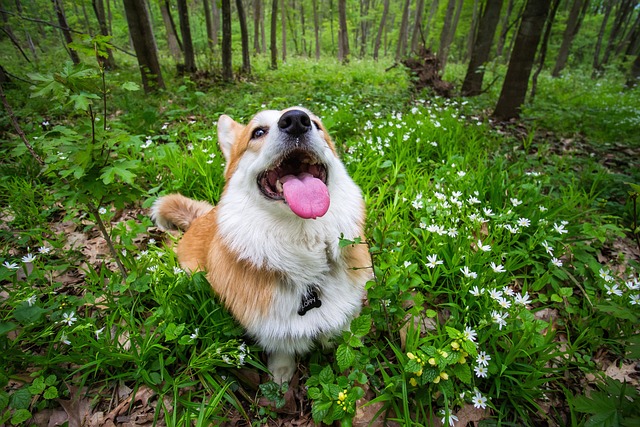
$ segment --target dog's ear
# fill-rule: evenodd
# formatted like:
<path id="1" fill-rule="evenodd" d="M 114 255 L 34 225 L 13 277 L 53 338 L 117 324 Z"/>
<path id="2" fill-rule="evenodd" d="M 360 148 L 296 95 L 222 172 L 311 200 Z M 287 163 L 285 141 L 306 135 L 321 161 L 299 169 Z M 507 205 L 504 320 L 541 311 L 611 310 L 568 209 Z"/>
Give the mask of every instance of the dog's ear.
<path id="1" fill-rule="evenodd" d="M 218 142 L 222 152 L 228 163 L 233 146 L 244 126 L 236 122 L 230 117 L 226 115 L 223 115 L 219 118 L 217 127 L 218 129 Z"/>

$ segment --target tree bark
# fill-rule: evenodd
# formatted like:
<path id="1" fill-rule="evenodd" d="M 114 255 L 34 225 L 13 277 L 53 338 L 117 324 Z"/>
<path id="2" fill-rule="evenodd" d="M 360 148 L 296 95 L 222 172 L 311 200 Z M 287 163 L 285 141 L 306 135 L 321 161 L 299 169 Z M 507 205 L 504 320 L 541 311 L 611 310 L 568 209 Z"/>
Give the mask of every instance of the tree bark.
<path id="1" fill-rule="evenodd" d="M 437 12 L 439 3 L 439 0 L 433 0 L 431 5 L 430 8 L 429 13 L 425 27 L 424 34 L 424 39 L 425 43 L 428 43 L 429 39 L 430 29 L 431 31 L 431 23 L 433 19 L 433 18 Z"/>
<path id="2" fill-rule="evenodd" d="M 209 0 L 203 0 L 203 11 L 205 19 L 205 23 L 207 38 L 207 45 L 210 52 L 214 51 L 215 47 L 213 43 L 213 25 L 210 5 Z"/>
<path id="3" fill-rule="evenodd" d="M 496 51 L 496 57 L 500 57 L 503 56 L 507 36 L 510 27 L 509 20 L 513 10 L 514 4 L 514 0 L 509 0 L 507 7 L 506 12 L 503 17 L 501 24 L 501 28 L 500 33 L 497 44 Z"/>
<path id="4" fill-rule="evenodd" d="M 260 35 L 260 31 L 262 20 L 262 0 L 254 0 L 254 53 L 258 54 L 263 52 L 263 45 L 262 48 L 260 42 L 261 40 Z"/>
<path id="5" fill-rule="evenodd" d="M 211 6 L 212 16 L 212 42 L 214 49 L 218 46 L 219 42 L 219 36 L 221 24 L 220 8 L 218 6 L 218 0 L 212 0 Z"/>
<path id="6" fill-rule="evenodd" d="M 230 81 L 233 79 L 232 58 L 232 42 L 231 19 L 231 7 L 230 0 L 221 0 L 222 24 L 222 76 L 225 81 Z"/>
<path id="7" fill-rule="evenodd" d="M 598 36 L 595 48 L 593 62 L 592 79 L 602 72 L 602 65 L 600 57 L 600 53 L 607 25 L 613 5 L 613 1 L 609 1 L 605 3 L 605 10 L 603 19 Z"/>
<path id="8" fill-rule="evenodd" d="M 180 28 L 184 50 L 184 69 L 186 73 L 193 73 L 197 70 L 195 60 L 195 54 L 191 34 L 188 9 L 187 4 L 187 0 L 177 0 L 178 13 L 179 15 Z"/>
<path id="9" fill-rule="evenodd" d="M 271 66 L 272 69 L 277 69 L 277 39 L 276 41 L 277 33 L 277 8 L 278 0 L 272 0 L 271 17 L 270 40 Z"/>
<path id="10" fill-rule="evenodd" d="M 281 31 L 282 59 L 283 63 L 286 62 L 287 51 L 286 38 L 287 40 L 286 33 L 286 0 L 281 0 Z"/>
<path id="11" fill-rule="evenodd" d="M 424 11 L 424 0 L 417 0 L 416 7 L 416 11 L 411 41 L 411 53 L 418 53 L 419 49 L 422 39 L 422 19 Z"/>
<path id="12" fill-rule="evenodd" d="M 319 15 L 317 7 L 317 0 L 312 0 L 313 10 L 314 27 L 315 49 L 315 56 L 316 60 L 320 60 L 320 28 Z"/>
<path id="13" fill-rule="evenodd" d="M 566 27 L 563 36 L 562 43 L 560 47 L 552 73 L 552 77 L 559 77 L 567 62 L 572 42 L 578 32 L 584 17 L 584 13 L 589 4 L 589 0 L 574 0 L 567 21 Z"/>
<path id="14" fill-rule="evenodd" d="M 473 6 L 472 19 L 469 34 L 467 38 L 467 45 L 461 62 L 466 62 L 471 56 L 475 39 L 477 36 L 479 21 L 479 0 L 474 0 Z"/>
<path id="15" fill-rule="evenodd" d="M 640 83 L 640 52 L 636 57 L 632 65 L 629 76 L 626 82 L 626 87 L 630 89 L 636 86 Z"/>
<path id="16" fill-rule="evenodd" d="M 497 105 L 493 113 L 494 117 L 503 120 L 519 117 L 521 107 L 525 101 L 529 79 L 542 33 L 547 17 L 551 0 L 528 0 L 526 4 L 511 55 L 508 68 Z"/>
<path id="17" fill-rule="evenodd" d="M 141 74 L 143 86 L 145 93 L 149 93 L 165 87 L 157 54 L 157 48 L 154 37 L 148 10 L 146 6 L 145 0 L 123 0 L 129 32 L 134 46 Z"/>
<path id="18" fill-rule="evenodd" d="M 343 63 L 349 62 L 349 41 L 347 24 L 346 11 L 346 0 L 338 0 L 339 29 L 339 40 L 338 59 Z"/>
<path id="19" fill-rule="evenodd" d="M 409 12 L 410 0 L 405 0 L 399 32 L 398 44 L 397 45 L 395 58 L 397 62 L 402 58 L 406 56 L 406 49 L 408 34 L 408 28 Z"/>
<path id="20" fill-rule="evenodd" d="M 624 34 L 625 30 L 629 23 L 629 20 L 632 15 L 632 11 L 636 4 L 637 0 L 621 0 L 615 18 L 604 55 L 602 65 L 608 64 L 612 56 L 616 50 L 614 47 L 620 38 L 621 34 Z"/>
<path id="21" fill-rule="evenodd" d="M 92 0 L 92 6 L 98 22 L 99 23 L 100 33 L 102 36 L 109 37 L 108 25 L 105 12 L 104 4 L 104 0 Z M 106 52 L 106 57 L 98 55 L 98 61 L 104 69 L 108 70 L 112 70 L 116 68 L 115 60 L 111 49 L 107 47 Z"/>
<path id="22" fill-rule="evenodd" d="M 176 62 L 180 62 L 182 55 L 182 50 L 181 43 L 176 32 L 175 24 L 174 24 L 169 7 L 168 0 L 159 0 L 158 2 L 160 9 L 165 29 L 169 51 Z"/>
<path id="23" fill-rule="evenodd" d="M 360 50 L 360 57 L 362 58 L 366 55 L 367 47 L 367 41 L 371 25 L 371 21 L 368 15 L 370 7 L 370 0 L 360 0 L 360 11 L 361 27 Z"/>
<path id="24" fill-rule="evenodd" d="M 503 3 L 503 0 L 487 0 L 479 22 L 478 29 L 472 49 L 470 62 L 467 71 L 462 87 L 462 94 L 465 96 L 476 96 L 481 93 L 484 74 L 484 65 L 489 59 L 490 54 Z"/>
<path id="25" fill-rule="evenodd" d="M 69 44 L 73 43 L 73 40 L 69 26 L 68 26 L 61 0 L 52 0 L 53 7 L 60 27 L 65 41 L 65 46 L 69 54 L 72 61 L 75 65 L 79 65 L 80 61 L 78 54 L 72 47 L 69 47 Z"/>
<path id="26" fill-rule="evenodd" d="M 537 79 L 543 68 L 545 62 L 549 39 L 550 37 L 552 28 L 558 8 L 560 4 L 560 0 L 552 0 L 551 10 L 550 10 L 546 21 L 540 49 L 539 50 L 540 52 L 538 56 L 538 66 L 533 74 L 531 87 L 530 102 L 532 102 L 535 97 L 537 88 Z"/>
<path id="27" fill-rule="evenodd" d="M 242 69 L 243 73 L 247 74 L 251 73 L 249 41 L 248 30 L 246 21 L 246 17 L 243 5 L 241 0 L 236 0 L 236 6 L 238 14 L 238 18 L 240 23 L 241 34 L 242 56 Z"/>
<path id="28" fill-rule="evenodd" d="M 384 0 L 383 12 L 381 18 L 380 23 L 375 41 L 373 53 L 373 59 L 377 61 L 380 47 L 385 26 L 388 14 L 390 0 Z"/>
<path id="29" fill-rule="evenodd" d="M 445 18 L 441 35 L 438 53 L 438 58 L 440 62 L 440 66 L 443 73 L 448 57 L 449 49 L 456 31 L 457 24 L 462 6 L 462 0 L 459 0 L 457 8 L 456 7 L 456 0 L 449 0 L 446 11 Z M 455 17 L 453 16 L 455 11 Z"/>

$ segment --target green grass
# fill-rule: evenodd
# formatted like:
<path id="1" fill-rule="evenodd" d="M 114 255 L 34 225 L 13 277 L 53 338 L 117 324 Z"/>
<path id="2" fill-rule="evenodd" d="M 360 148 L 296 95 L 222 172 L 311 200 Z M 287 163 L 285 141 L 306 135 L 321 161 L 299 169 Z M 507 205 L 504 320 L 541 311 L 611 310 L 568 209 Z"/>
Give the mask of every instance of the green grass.
<path id="1" fill-rule="evenodd" d="M 599 90 L 584 90 L 586 80 L 541 78 L 538 98 L 526 113 L 532 126 L 524 137 L 492 128 L 485 116 L 490 94 L 475 100 L 449 100 L 413 93 L 402 69 L 383 70 L 389 65 L 354 61 L 347 66 L 292 58 L 276 71 L 268 70 L 266 61 L 254 60 L 255 75 L 235 85 L 204 87 L 188 79 L 173 81 L 167 91 L 151 98 L 122 86 L 136 75 L 108 75 L 108 129 L 92 129 L 89 109 L 64 102 L 70 96 L 61 88 L 48 109 L 40 98 L 27 99 L 27 88 L 11 88 L 23 127 L 48 166 L 42 170 L 16 138 L 3 147 L 1 164 L 0 291 L 0 424 L 28 425 L 30 415 L 58 406 L 56 398 L 69 399 L 84 386 L 89 397 L 104 411 L 117 384 L 152 390 L 158 394 L 156 415 L 169 425 L 211 425 L 238 416 L 257 426 L 279 416 L 277 408 L 258 405 L 259 395 L 283 403 L 281 389 L 249 382 L 237 367 L 264 374 L 260 350 L 245 342 L 241 329 L 212 295 L 202 273 L 190 276 L 180 270 L 171 249 L 174 241 L 154 231 L 145 211 L 158 195 L 174 191 L 215 202 L 223 188 L 223 159 L 217 147 L 215 121 L 222 112 L 242 122 L 261 109 L 303 105 L 320 115 L 333 137 L 352 176 L 362 188 L 368 208 L 366 235 L 377 279 L 368 284 L 368 301 L 361 316 L 329 351 L 316 351 L 305 358 L 301 381 L 309 387 L 304 411 L 327 423 L 350 420 L 364 392 L 379 412 L 406 425 L 431 425 L 433 419 L 458 414 L 467 404 L 490 408 L 483 425 L 586 425 L 595 404 L 627 420 L 638 416 L 636 390 L 603 381 L 598 392 L 585 396 L 586 373 L 602 378 L 604 365 L 638 359 L 639 276 L 637 259 L 611 249 L 631 232 L 632 210 L 624 182 L 638 182 L 637 172 L 622 168 L 613 174 L 591 156 L 566 156 L 538 134 L 543 129 L 565 138 L 581 131 L 590 145 L 604 140 L 636 146 L 632 131 L 638 91 L 615 95 L 620 82 L 603 80 Z M 102 222 L 116 252 L 110 253 L 97 226 Z M 607 393 L 624 396 L 617 404 L 606 403 Z M 82 77 L 84 83 L 99 83 L 99 73 Z M 102 118 L 101 103 L 90 99 L 95 114 Z M 586 118 L 574 127 L 568 115 Z M 115 266 L 114 255 L 120 259 L 127 275 Z M 452 64 L 450 72 L 454 80 L 459 70 Z"/>

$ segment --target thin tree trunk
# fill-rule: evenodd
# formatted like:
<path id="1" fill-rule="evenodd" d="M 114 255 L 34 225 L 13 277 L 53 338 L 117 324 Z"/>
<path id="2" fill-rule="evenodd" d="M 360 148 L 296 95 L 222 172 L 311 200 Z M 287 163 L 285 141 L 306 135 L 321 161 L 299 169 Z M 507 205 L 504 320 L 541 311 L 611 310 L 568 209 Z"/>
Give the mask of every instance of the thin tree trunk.
<path id="1" fill-rule="evenodd" d="M 178 37 L 168 4 L 168 0 L 159 0 L 158 2 L 165 29 L 169 51 L 176 62 L 180 62 L 182 55 L 182 50 L 180 41 Z"/>
<path id="2" fill-rule="evenodd" d="M 144 0 L 123 0 L 129 31 L 138 61 L 145 93 L 149 93 L 165 87 L 157 54 L 157 48 L 154 37 L 148 10 Z"/>
<path id="3" fill-rule="evenodd" d="M 625 30 L 629 23 L 629 20 L 632 15 L 632 11 L 637 0 L 622 0 L 617 11 L 612 29 L 609 38 L 602 62 L 602 66 L 608 64 L 612 55 L 617 50 L 613 47 L 617 44 L 621 34 L 624 34 Z"/>
<path id="4" fill-rule="evenodd" d="M 492 116 L 502 120 L 519 117 L 521 107 L 525 101 L 528 84 L 536 53 L 547 17 L 551 0 L 528 0 L 526 4 L 511 55 L 508 68 L 497 105 Z"/>
<path id="5" fill-rule="evenodd" d="M 412 32 L 411 45 L 411 52 L 415 53 L 419 51 L 420 43 L 422 39 L 422 21 L 424 10 L 424 0 L 417 0 L 416 7 L 416 13 Z"/>
<path id="6" fill-rule="evenodd" d="M 362 58 L 366 55 L 367 47 L 367 40 L 371 24 L 371 20 L 368 16 L 370 5 L 370 0 L 360 0 L 360 13 L 361 25 L 360 27 L 361 31 L 360 46 L 360 57 Z"/>
<path id="7" fill-rule="evenodd" d="M 496 51 L 496 57 L 503 57 L 504 49 L 506 42 L 507 35 L 509 31 L 510 27 L 509 21 L 513 10 L 514 4 L 514 0 L 509 0 L 506 11 L 504 15 L 502 20 L 501 25 L 500 35 L 498 39 Z"/>
<path id="8" fill-rule="evenodd" d="M 66 18 L 62 4 L 61 0 L 52 0 L 53 7 L 56 14 L 59 25 L 61 29 L 68 52 L 72 61 L 75 65 L 79 65 L 80 61 L 78 54 L 74 49 L 68 46 L 69 44 L 73 43 L 73 40 L 70 29 L 67 23 Z"/>
<path id="9" fill-rule="evenodd" d="M 90 36 L 93 37 L 94 35 L 91 26 L 89 18 L 84 1 L 80 1 L 80 3 L 82 11 L 86 29 Z"/>
<path id="10" fill-rule="evenodd" d="M 479 0 L 474 0 L 472 18 L 471 26 L 467 40 L 467 44 L 465 52 L 462 59 L 462 62 L 466 62 L 471 56 L 472 51 L 474 42 L 477 35 L 479 16 Z"/>
<path id="11" fill-rule="evenodd" d="M 286 62 L 287 51 L 286 22 L 286 0 L 281 0 L 281 30 L 282 58 L 283 63 Z"/>
<path id="12" fill-rule="evenodd" d="M 277 32 L 277 8 L 278 0 L 272 0 L 271 17 L 270 40 L 271 66 L 272 69 L 277 69 L 277 42 L 276 38 Z"/>
<path id="13" fill-rule="evenodd" d="M 203 0 L 203 8 L 207 38 L 207 45 L 210 52 L 214 51 L 213 36 L 213 25 L 210 5 L 209 0 Z"/>
<path id="14" fill-rule="evenodd" d="M 568 18 L 562 41 L 554 67 L 552 74 L 553 77 L 559 77 L 567 62 L 571 45 L 580 28 L 582 20 L 584 17 L 584 12 L 588 6 L 590 0 L 574 0 Z"/>
<path id="15" fill-rule="evenodd" d="M 179 17 L 180 27 L 184 50 L 184 61 L 185 59 L 184 68 L 186 73 L 193 73 L 197 70 L 195 60 L 195 54 L 191 34 L 188 9 L 186 0 L 177 0 L 177 4 Z"/>
<path id="16" fill-rule="evenodd" d="M 496 30 L 500 18 L 500 14 L 504 0 L 487 0 L 479 22 L 478 29 L 472 49 L 470 62 L 467 71 L 462 87 L 462 94 L 465 96 L 476 96 L 481 93 L 484 74 L 484 64 L 488 61 Z"/>
<path id="17" fill-rule="evenodd" d="M 626 87 L 630 89 L 637 86 L 640 82 L 640 52 L 636 57 L 632 65 L 629 76 L 626 82 Z"/>
<path id="18" fill-rule="evenodd" d="M 346 14 L 346 0 L 338 0 L 339 29 L 339 48 L 338 59 L 343 63 L 349 62 L 349 52 L 350 54 L 348 32 Z"/>
<path id="19" fill-rule="evenodd" d="M 109 36 L 108 27 L 104 6 L 104 0 L 92 0 L 92 4 L 94 12 L 98 21 L 101 35 L 107 37 Z M 101 64 L 103 68 L 108 70 L 112 70 L 116 68 L 115 60 L 113 56 L 112 50 L 110 48 L 106 48 L 106 57 L 98 55 L 98 60 Z"/>
<path id="20" fill-rule="evenodd" d="M 613 1 L 609 1 L 605 3 L 605 10 L 603 19 L 598 36 L 595 48 L 593 62 L 592 79 L 602 72 L 602 65 L 600 57 L 600 53 L 603 39 L 604 39 L 604 35 L 613 5 Z"/>
<path id="21" fill-rule="evenodd" d="M 211 6 L 212 16 L 212 30 L 213 32 L 212 37 L 212 41 L 214 46 L 214 50 L 219 44 L 219 37 L 221 26 L 221 16 L 220 9 L 218 6 L 218 0 L 212 0 Z"/>
<path id="22" fill-rule="evenodd" d="M 313 10 L 314 27 L 315 49 L 315 56 L 316 60 L 320 60 L 320 28 L 319 15 L 317 7 L 317 0 L 312 0 Z"/>
<path id="23" fill-rule="evenodd" d="M 246 17 L 243 5 L 241 0 L 236 0 L 236 6 L 238 14 L 238 18 L 240 23 L 241 34 L 242 56 L 242 71 L 246 74 L 251 74 L 249 39 L 248 30 L 246 21 Z"/>
<path id="24" fill-rule="evenodd" d="M 447 60 L 450 45 L 453 37 L 451 33 L 453 32 L 453 20 L 455 9 L 456 4 L 456 0 L 448 0 L 443 26 L 440 38 L 440 42 L 438 51 L 438 55 L 439 61 L 441 65 L 441 69 L 444 70 Z"/>
<path id="25" fill-rule="evenodd" d="M 388 14 L 390 0 L 384 0 L 383 12 L 381 18 L 380 23 L 375 41 L 373 53 L 373 59 L 377 61 L 380 47 L 385 26 Z"/>
<path id="26" fill-rule="evenodd" d="M 406 47 L 408 35 L 408 28 L 409 12 L 410 0 L 405 0 L 401 21 L 398 41 L 395 58 L 397 62 L 402 58 L 406 56 Z"/>
<path id="27" fill-rule="evenodd" d="M 230 0 L 221 0 L 222 24 L 222 76 L 225 81 L 230 81 L 233 79 L 232 58 L 232 41 L 231 18 L 231 7 Z"/>
<path id="28" fill-rule="evenodd" d="M 262 0 L 254 0 L 254 52 L 257 54 L 262 53 L 262 49 L 260 43 L 260 27 L 262 16 Z"/>
<path id="29" fill-rule="evenodd" d="M 551 33 L 551 31 L 560 2 L 560 0 L 552 0 L 551 9 L 547 18 L 541 44 L 538 62 L 538 66 L 533 74 L 531 87 L 530 102 L 534 100 L 536 94 L 538 77 L 544 66 L 547 52 L 548 44 Z"/>
<path id="30" fill-rule="evenodd" d="M 439 3 L 439 0 L 433 0 L 431 5 L 430 8 L 429 13 L 425 27 L 424 34 L 424 39 L 425 43 L 428 43 L 430 31 L 431 29 L 431 23 L 433 19 L 433 18 L 437 12 Z"/>

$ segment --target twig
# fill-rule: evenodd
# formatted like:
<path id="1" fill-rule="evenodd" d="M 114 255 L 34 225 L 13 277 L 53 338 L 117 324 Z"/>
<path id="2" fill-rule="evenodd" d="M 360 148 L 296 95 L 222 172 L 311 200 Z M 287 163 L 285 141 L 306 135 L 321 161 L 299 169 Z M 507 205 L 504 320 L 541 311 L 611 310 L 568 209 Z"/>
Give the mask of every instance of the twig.
<path id="1" fill-rule="evenodd" d="M 5 96 L 2 84 L 0 84 L 0 95 L 3 104 L 11 120 L 11 122 L 14 128 L 33 157 L 42 167 L 45 163 L 38 153 L 36 153 L 20 126 L 14 113 Z"/>

